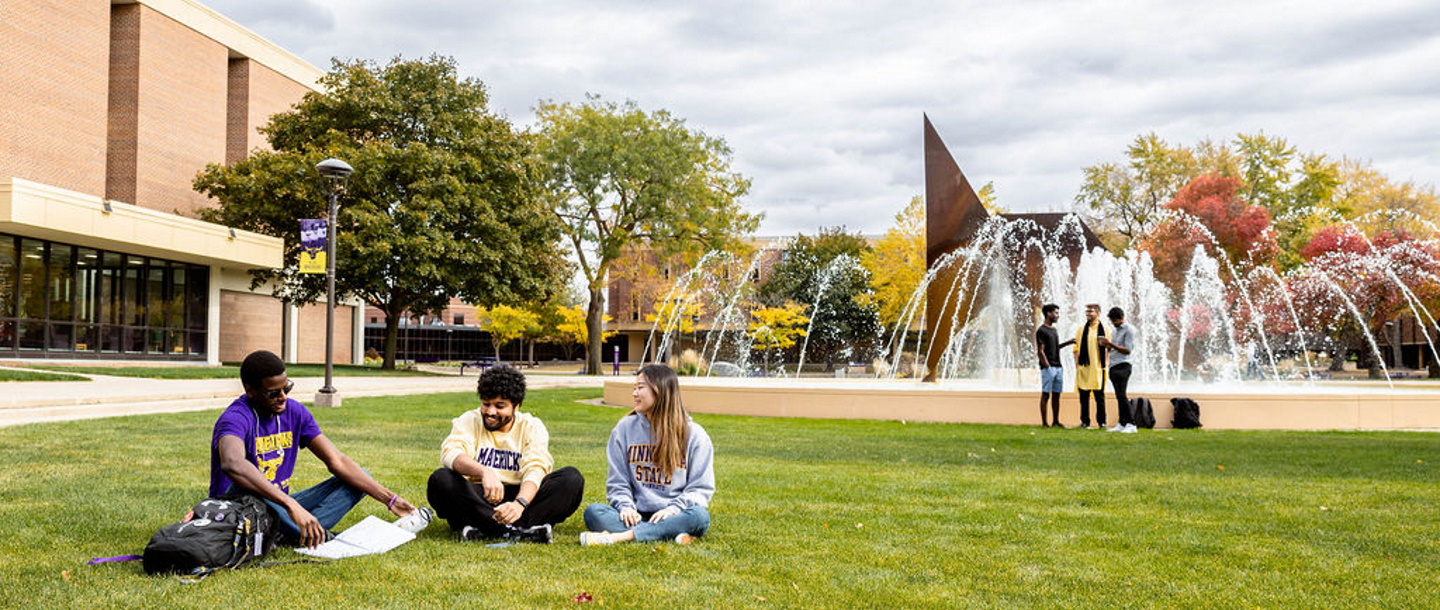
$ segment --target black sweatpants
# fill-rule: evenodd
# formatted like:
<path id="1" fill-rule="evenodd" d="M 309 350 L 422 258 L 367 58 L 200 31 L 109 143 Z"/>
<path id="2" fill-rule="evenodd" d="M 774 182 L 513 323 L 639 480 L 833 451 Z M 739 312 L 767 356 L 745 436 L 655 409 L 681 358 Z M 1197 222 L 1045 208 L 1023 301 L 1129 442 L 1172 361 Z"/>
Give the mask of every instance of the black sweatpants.
<path id="1" fill-rule="evenodd" d="M 466 526 L 475 527 L 490 536 L 499 537 L 506 532 L 506 526 L 496 522 L 494 518 L 495 505 L 484 500 L 482 485 L 471 482 L 462 475 L 448 468 L 443 467 L 433 472 L 428 481 L 427 498 L 436 515 L 446 520 L 452 530 L 459 531 Z M 584 486 L 583 476 L 576 468 L 567 466 L 553 471 L 542 480 L 537 493 L 514 526 L 523 528 L 548 523 L 553 525 L 564 521 L 576 511 L 583 496 Z M 502 503 L 514 500 L 520 489 L 520 485 L 505 485 Z"/>
<path id="2" fill-rule="evenodd" d="M 1132 367 L 1127 361 L 1110 367 L 1109 376 L 1114 389 L 1120 425 L 1130 425 L 1134 423 L 1132 410 L 1129 404 L 1127 392 L 1128 381 L 1132 373 Z"/>

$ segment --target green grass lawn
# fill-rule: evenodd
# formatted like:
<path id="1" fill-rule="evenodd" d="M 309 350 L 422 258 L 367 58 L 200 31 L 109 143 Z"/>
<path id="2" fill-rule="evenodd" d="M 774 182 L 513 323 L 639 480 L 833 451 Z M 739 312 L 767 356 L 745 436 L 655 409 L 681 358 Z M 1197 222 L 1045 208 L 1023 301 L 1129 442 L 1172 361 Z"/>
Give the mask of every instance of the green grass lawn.
<path id="1" fill-rule="evenodd" d="M 893 608 L 1407 608 L 1440 606 L 1433 589 L 1440 576 L 1440 487 L 1435 484 L 1440 437 L 1431 433 L 1385 432 L 1341 433 L 1157 431 L 1131 435 L 1024 427 L 696 416 L 716 443 L 718 485 L 710 534 L 690 546 L 635 544 L 583 549 L 575 543 L 583 525 L 578 514 L 557 528 L 557 545 L 498 548 L 454 541 L 442 522 L 391 553 L 318 565 L 286 565 L 221 573 L 195 585 L 143 576 L 138 563 L 85 566 L 89 558 L 139 552 L 152 533 L 202 498 L 207 480 L 211 411 L 0 428 L 0 607 L 213 607 L 414 608 L 563 608 L 581 591 L 612 608 Z M 476 403 L 469 393 L 428 396 L 348 399 L 342 409 L 316 412 L 328 436 L 393 490 L 419 502 L 452 417 Z M 598 395 L 595 390 L 534 391 L 524 408 L 547 421 L 558 465 L 575 465 L 587 476 L 586 503 L 603 500 L 603 445 L 621 410 L 573 402 Z M 297 486 L 313 484 L 325 475 L 318 461 L 308 457 L 295 474 Z M 387 515 L 382 505 L 367 499 L 340 526 L 345 527 L 368 515 Z M 297 557 L 282 549 L 275 559 Z"/>
<path id="2" fill-rule="evenodd" d="M 74 375 L 38 372 L 25 370 L 17 370 L 9 368 L 0 365 L 0 382 L 25 381 L 86 381 L 90 379 Z"/>
<path id="3" fill-rule="evenodd" d="M 237 379 L 239 374 L 239 364 L 216 366 L 113 366 L 61 365 L 27 365 L 27 367 L 59 372 L 161 379 Z M 384 370 L 377 367 L 349 365 L 332 365 L 332 375 L 337 377 L 360 376 L 431 376 L 435 374 L 418 371 L 402 370 Z M 287 372 L 290 377 L 324 377 L 324 364 L 286 364 Z"/>

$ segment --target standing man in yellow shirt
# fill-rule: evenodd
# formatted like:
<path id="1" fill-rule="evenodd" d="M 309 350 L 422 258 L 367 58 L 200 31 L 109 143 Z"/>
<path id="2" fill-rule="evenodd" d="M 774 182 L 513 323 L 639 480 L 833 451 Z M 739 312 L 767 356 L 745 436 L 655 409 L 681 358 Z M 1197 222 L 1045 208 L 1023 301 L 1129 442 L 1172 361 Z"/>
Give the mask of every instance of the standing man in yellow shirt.
<path id="1" fill-rule="evenodd" d="M 1107 421 L 1104 391 L 1107 367 L 1106 351 L 1101 348 L 1101 342 L 1106 335 L 1105 326 L 1099 321 L 1100 305 L 1096 303 L 1086 304 L 1085 313 L 1086 321 L 1076 333 L 1074 350 L 1076 355 L 1076 385 L 1080 399 L 1080 429 L 1089 428 L 1091 423 L 1089 405 L 1091 396 L 1095 396 L 1096 406 L 1096 421 L 1099 429 L 1104 429 Z"/>
<path id="2" fill-rule="evenodd" d="M 482 405 L 453 419 L 451 433 L 441 445 L 442 466 L 429 477 L 427 498 L 438 516 L 445 519 L 462 540 L 504 539 L 544 543 L 551 543 L 554 525 L 564 521 L 576 511 L 583 495 L 584 478 L 574 466 L 553 470 L 554 462 L 548 448 L 548 431 L 538 417 L 518 411 L 525 397 L 526 383 L 523 373 L 507 365 L 488 369 L 479 377 L 478 392 Z"/>

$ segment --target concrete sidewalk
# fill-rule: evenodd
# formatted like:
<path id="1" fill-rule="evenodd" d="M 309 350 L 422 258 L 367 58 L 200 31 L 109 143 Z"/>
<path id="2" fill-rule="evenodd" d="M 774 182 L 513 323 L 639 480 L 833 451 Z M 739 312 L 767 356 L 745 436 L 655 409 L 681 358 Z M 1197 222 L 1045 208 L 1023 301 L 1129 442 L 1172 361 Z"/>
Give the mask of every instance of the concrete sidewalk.
<path id="1" fill-rule="evenodd" d="M 243 392 L 239 379 L 168 380 L 83 374 L 92 381 L 41 381 L 0 383 L 0 427 L 29 423 L 85 419 L 140 414 L 214 409 L 217 413 Z M 477 376 L 436 376 L 334 377 L 334 385 L 344 399 L 368 396 L 401 395 L 475 391 Z M 584 387 L 601 388 L 605 378 L 574 375 L 547 375 L 531 374 L 526 376 L 529 389 Z M 292 397 L 310 404 L 323 382 L 322 377 L 293 378 L 296 385 Z"/>

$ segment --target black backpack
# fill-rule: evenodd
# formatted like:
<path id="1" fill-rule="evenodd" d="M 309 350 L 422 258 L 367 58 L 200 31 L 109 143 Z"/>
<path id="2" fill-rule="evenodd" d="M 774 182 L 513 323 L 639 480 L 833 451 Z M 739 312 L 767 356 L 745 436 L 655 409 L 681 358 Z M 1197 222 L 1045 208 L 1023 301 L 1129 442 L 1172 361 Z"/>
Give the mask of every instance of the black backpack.
<path id="1" fill-rule="evenodd" d="M 1177 429 L 1192 429 L 1201 427 L 1200 416 L 1200 407 L 1196 402 L 1188 398 L 1180 397 L 1170 399 L 1174 409 L 1174 418 L 1172 422 L 1173 427 Z"/>
<path id="2" fill-rule="evenodd" d="M 1151 402 L 1147 398 L 1139 397 L 1128 400 L 1132 415 L 1132 420 L 1135 426 L 1142 428 L 1153 429 L 1156 422 Z"/>
<path id="3" fill-rule="evenodd" d="M 144 551 L 142 560 L 145 573 L 150 575 L 176 573 L 203 578 L 216 570 L 238 568 L 260 560 L 273 549 L 276 517 L 264 501 L 255 496 L 243 494 L 228 494 L 207 499 L 196 505 L 185 521 L 164 526 L 151 539 Z"/>

